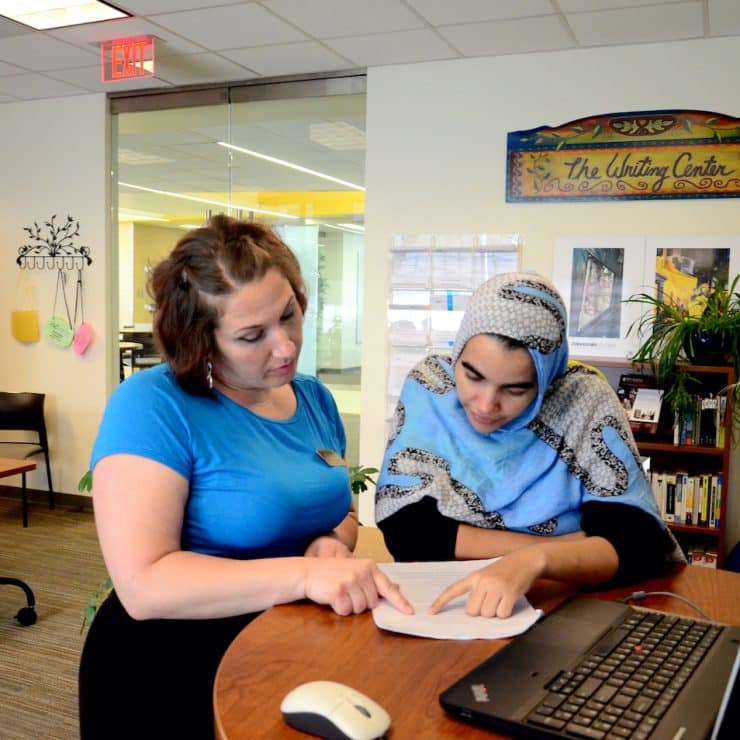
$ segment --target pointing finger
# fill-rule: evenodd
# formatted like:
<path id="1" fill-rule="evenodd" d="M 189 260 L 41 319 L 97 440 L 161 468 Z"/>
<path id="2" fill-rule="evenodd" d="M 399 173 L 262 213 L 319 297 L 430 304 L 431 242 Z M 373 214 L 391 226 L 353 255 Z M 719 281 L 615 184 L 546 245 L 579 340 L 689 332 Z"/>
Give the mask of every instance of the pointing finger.
<path id="1" fill-rule="evenodd" d="M 414 610 L 412 605 L 403 595 L 398 584 L 392 582 L 383 574 L 379 571 L 383 577 L 375 582 L 378 589 L 378 593 L 389 601 L 396 609 L 405 614 L 413 614 Z"/>
<path id="2" fill-rule="evenodd" d="M 429 608 L 428 613 L 432 615 L 439 613 L 448 603 L 457 597 L 462 595 L 470 591 L 470 587 L 466 581 L 462 580 L 455 583 L 447 587 L 435 600 Z"/>

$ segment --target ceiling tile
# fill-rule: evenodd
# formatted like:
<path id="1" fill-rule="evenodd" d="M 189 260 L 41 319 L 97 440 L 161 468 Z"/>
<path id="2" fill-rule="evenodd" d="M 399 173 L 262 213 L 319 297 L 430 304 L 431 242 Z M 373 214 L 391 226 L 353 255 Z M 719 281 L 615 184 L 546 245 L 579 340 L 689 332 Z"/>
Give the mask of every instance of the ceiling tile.
<path id="1" fill-rule="evenodd" d="M 424 28 L 426 23 L 399 0 L 321 0 L 265 0 L 262 5 L 314 37 L 322 39 L 344 36 Z"/>
<path id="2" fill-rule="evenodd" d="M 115 93 L 119 92 L 169 86 L 169 83 L 153 78 L 148 78 L 116 81 L 107 83 L 102 81 L 100 65 L 47 72 L 49 76 L 79 87 L 91 92 Z"/>
<path id="3" fill-rule="evenodd" d="M 273 76 L 345 69 L 352 66 L 351 62 L 314 41 L 291 44 L 282 44 L 244 49 L 224 51 L 220 54 L 264 76 Z"/>
<path id="4" fill-rule="evenodd" d="M 27 71 L 15 65 L 9 64 L 4 62 L 0 62 L 0 76 L 7 75 L 23 73 Z"/>
<path id="5" fill-rule="evenodd" d="M 155 62 L 156 76 L 174 85 L 181 85 L 206 82 L 218 82 L 250 79 L 258 76 L 234 62 L 213 53 L 195 54 L 170 56 Z"/>
<path id="6" fill-rule="evenodd" d="M 305 35 L 256 4 L 241 4 L 239 5 L 213 8 L 152 16 L 152 20 L 156 23 L 212 50 L 234 49 L 244 47 L 306 40 Z"/>
<path id="7" fill-rule="evenodd" d="M 10 95 L 23 100 L 37 99 L 82 94 L 86 94 L 88 91 L 48 77 L 41 74 L 27 73 L 25 74 L 0 77 L 0 95 Z"/>
<path id="8" fill-rule="evenodd" d="M 561 11 L 565 13 L 572 12 L 580 12 L 597 11 L 621 8 L 632 8 L 639 7 L 646 4 L 654 5 L 663 4 L 669 4 L 676 5 L 682 2 L 694 3 L 701 2 L 701 0 L 649 0 L 649 4 L 644 0 L 559 0 L 558 4 Z"/>
<path id="9" fill-rule="evenodd" d="M 208 0 L 124 0 L 121 3 L 117 1 L 113 3 L 116 7 L 140 16 L 146 16 L 158 13 L 167 13 L 202 8 L 208 4 Z M 227 5 L 245 1 L 243 0 L 219 0 L 218 3 L 211 2 L 210 4 Z"/>
<path id="10" fill-rule="evenodd" d="M 604 45 L 616 43 L 637 43 L 695 38 L 704 36 L 702 8 L 699 2 L 691 2 L 672 6 L 670 13 L 666 13 L 660 6 L 654 6 L 583 13 L 572 13 L 567 15 L 567 20 L 579 44 L 586 46 Z"/>
<path id="11" fill-rule="evenodd" d="M 85 24 L 47 32 L 58 39 L 79 45 L 88 45 L 96 50 L 101 42 L 130 37 L 151 35 L 157 37 L 155 44 L 155 57 L 166 56 L 170 54 L 195 53 L 202 52 L 203 48 L 199 45 L 192 43 L 173 33 L 153 23 L 141 18 L 130 18 L 91 24 Z"/>
<path id="12" fill-rule="evenodd" d="M 735 0 L 709 0 L 709 32 L 713 35 L 723 36 L 740 34 L 740 4 Z"/>
<path id="13" fill-rule="evenodd" d="M 549 15 L 553 13 L 553 7 L 550 0 L 498 0 L 494 3 L 489 0 L 456 0 L 452 3 L 448 0 L 407 0 L 408 3 L 433 25 L 445 25 L 520 18 L 539 15 Z"/>
<path id="14" fill-rule="evenodd" d="M 12 21 L 4 17 L 0 17 L 0 37 L 27 34 L 30 29 L 26 26 Z"/>
<path id="15" fill-rule="evenodd" d="M 456 58 L 460 55 L 431 30 L 414 30 L 325 40 L 325 43 L 340 54 L 350 59 L 358 66 L 374 66 L 436 60 L 443 59 Z"/>
<path id="16" fill-rule="evenodd" d="M 43 34 L 34 33 L 15 36 L 0 38 L 0 61 L 14 64 L 35 71 L 42 71 L 70 67 L 77 67 L 90 64 L 99 57 L 93 49 L 87 51 Z"/>
<path id="17" fill-rule="evenodd" d="M 438 29 L 440 34 L 446 39 L 464 56 L 480 56 L 573 48 L 575 45 L 569 32 L 559 17 L 553 15 L 541 17 L 484 23 L 444 26 Z"/>

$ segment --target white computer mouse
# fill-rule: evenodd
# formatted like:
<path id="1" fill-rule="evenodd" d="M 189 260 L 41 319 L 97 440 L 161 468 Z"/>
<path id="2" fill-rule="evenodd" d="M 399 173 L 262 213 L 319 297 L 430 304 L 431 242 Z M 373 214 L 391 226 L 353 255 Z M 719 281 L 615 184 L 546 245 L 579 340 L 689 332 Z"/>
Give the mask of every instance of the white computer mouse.
<path id="1" fill-rule="evenodd" d="M 364 694 L 346 685 L 337 682 L 321 680 L 305 683 L 296 687 L 286 695 L 281 704 L 281 710 L 287 723 L 298 730 L 330 740 L 373 740 L 383 737 L 390 727 L 391 721 L 390 715 L 376 702 Z"/>

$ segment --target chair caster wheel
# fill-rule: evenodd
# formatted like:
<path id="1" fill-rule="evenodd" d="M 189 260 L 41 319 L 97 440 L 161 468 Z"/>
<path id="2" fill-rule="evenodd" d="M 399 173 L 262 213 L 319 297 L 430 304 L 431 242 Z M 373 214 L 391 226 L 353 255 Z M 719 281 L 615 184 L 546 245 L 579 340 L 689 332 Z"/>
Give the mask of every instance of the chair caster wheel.
<path id="1" fill-rule="evenodd" d="M 37 620 L 37 615 L 33 607 L 22 607 L 18 612 L 15 617 L 22 626 L 29 626 L 34 624 Z"/>

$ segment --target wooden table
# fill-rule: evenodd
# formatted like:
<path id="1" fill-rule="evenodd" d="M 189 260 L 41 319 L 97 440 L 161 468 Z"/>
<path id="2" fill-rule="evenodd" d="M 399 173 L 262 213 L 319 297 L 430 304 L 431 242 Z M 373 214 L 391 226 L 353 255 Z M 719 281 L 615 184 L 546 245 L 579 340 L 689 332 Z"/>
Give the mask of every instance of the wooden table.
<path id="1" fill-rule="evenodd" d="M 445 641 L 411 637 L 378 630 L 370 613 L 349 617 L 337 617 L 331 610 L 307 602 L 275 607 L 264 613 L 241 632 L 223 657 L 214 684 L 215 733 L 220 740 L 254 740 L 258 738 L 303 738 L 307 737 L 285 725 L 279 709 L 283 696 L 300 683 L 322 679 L 339 681 L 369 695 L 387 709 L 393 719 L 391 740 L 454 738 L 489 739 L 496 736 L 449 718 L 438 704 L 438 694 L 504 645 L 508 640 Z M 671 591 L 690 599 L 717 621 L 740 625 L 740 574 L 691 566 L 677 566 L 669 576 L 641 583 L 636 587 L 596 591 L 589 595 L 610 601 L 635 591 Z M 571 586 L 540 581 L 527 596 L 533 605 L 549 612 L 575 591 Z M 679 600 L 667 597 L 649 597 L 642 605 L 696 618 L 696 612 Z"/>
<path id="2" fill-rule="evenodd" d="M 33 470 L 37 467 L 35 462 L 28 460 L 23 460 L 0 457 L 0 479 L 18 474 L 22 474 L 22 518 L 24 527 L 28 527 L 28 506 L 26 482 L 26 472 Z"/>

